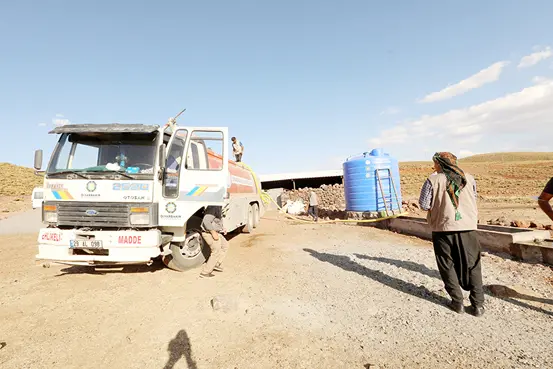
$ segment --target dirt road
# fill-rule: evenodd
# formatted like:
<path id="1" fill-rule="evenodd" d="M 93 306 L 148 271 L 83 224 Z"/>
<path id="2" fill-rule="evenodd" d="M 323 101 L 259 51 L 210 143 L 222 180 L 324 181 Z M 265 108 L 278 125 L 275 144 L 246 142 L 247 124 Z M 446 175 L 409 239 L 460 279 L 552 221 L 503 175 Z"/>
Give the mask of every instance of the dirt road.
<path id="1" fill-rule="evenodd" d="M 14 214 L 5 219 L 0 219 L 0 235 L 27 234 L 34 233 L 38 233 L 39 229 L 43 226 L 42 222 L 42 218 L 41 209 L 36 209 Z"/>
<path id="2" fill-rule="evenodd" d="M 384 368 L 553 368 L 553 272 L 545 266 L 522 264 L 487 254 L 483 258 L 485 281 L 492 291 L 505 293 L 502 298 L 487 295 L 487 312 L 483 318 L 454 314 L 441 305 L 445 296 L 428 243 L 366 227 L 331 225 L 295 225 L 282 220 L 264 219 L 255 235 L 239 235 L 232 239 L 225 272 L 209 280 L 199 279 L 197 271 L 178 273 L 157 266 L 93 272 L 83 267 L 53 266 L 46 269 L 35 263 L 34 236 L 0 236 L 0 368 L 364 368 L 368 363 Z M 516 289 L 518 293 L 497 285 Z"/>

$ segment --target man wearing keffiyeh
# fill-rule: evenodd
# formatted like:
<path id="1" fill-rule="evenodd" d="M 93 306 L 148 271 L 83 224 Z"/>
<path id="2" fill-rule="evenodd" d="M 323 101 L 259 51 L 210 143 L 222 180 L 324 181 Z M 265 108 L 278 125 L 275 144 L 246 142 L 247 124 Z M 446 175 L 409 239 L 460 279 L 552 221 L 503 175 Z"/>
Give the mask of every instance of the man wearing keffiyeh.
<path id="1" fill-rule="evenodd" d="M 432 230 L 432 239 L 438 268 L 446 289 L 452 300 L 449 307 L 456 312 L 462 313 L 464 309 L 462 289 L 470 292 L 471 311 L 474 316 L 481 316 L 484 312 L 483 305 L 484 299 L 481 270 L 480 245 L 476 233 L 478 220 L 476 182 L 470 174 L 464 172 L 458 165 L 456 156 L 448 152 L 439 152 L 434 155 L 433 159 L 435 172 L 424 183 L 419 200 L 420 208 L 428 211 L 427 220 Z"/>

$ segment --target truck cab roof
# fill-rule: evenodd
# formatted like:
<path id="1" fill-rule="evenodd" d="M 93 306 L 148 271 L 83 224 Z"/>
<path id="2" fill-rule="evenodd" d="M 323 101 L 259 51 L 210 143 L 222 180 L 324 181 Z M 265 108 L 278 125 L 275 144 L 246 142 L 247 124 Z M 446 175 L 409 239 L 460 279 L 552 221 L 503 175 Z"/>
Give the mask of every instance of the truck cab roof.
<path id="1" fill-rule="evenodd" d="M 66 125 L 57 127 L 48 133 L 52 134 L 73 133 L 154 133 L 161 127 L 157 125 L 135 124 L 122 124 L 114 123 L 112 124 L 78 124 Z"/>

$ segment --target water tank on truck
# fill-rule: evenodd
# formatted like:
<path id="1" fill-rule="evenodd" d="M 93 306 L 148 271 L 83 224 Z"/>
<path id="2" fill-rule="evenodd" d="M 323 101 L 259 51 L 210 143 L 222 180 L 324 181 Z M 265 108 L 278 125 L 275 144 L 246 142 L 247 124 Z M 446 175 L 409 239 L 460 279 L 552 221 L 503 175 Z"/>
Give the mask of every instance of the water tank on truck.
<path id="1" fill-rule="evenodd" d="M 387 153 L 385 153 L 383 149 L 377 148 L 369 152 L 365 152 L 360 155 L 348 158 L 343 164 L 344 186 L 346 205 L 346 210 L 354 212 L 378 212 L 401 211 L 401 196 L 399 166 L 398 161 Z"/>
<path id="2" fill-rule="evenodd" d="M 258 179 L 255 173 L 251 170 L 239 163 L 229 160 L 229 164 L 228 168 L 229 172 L 227 190 L 229 197 L 233 199 L 235 203 L 243 202 L 244 204 L 229 209 L 226 215 L 229 218 L 241 219 L 240 214 L 233 214 L 233 212 L 240 211 L 240 209 L 248 209 L 248 213 L 246 217 L 246 223 L 242 230 L 246 233 L 252 232 L 253 228 L 257 227 L 264 212 L 261 202 L 249 203 L 254 199 L 258 199 L 260 195 L 258 185 Z M 209 149 L 208 154 L 210 168 L 214 168 L 218 169 L 222 168 L 222 157 Z"/>

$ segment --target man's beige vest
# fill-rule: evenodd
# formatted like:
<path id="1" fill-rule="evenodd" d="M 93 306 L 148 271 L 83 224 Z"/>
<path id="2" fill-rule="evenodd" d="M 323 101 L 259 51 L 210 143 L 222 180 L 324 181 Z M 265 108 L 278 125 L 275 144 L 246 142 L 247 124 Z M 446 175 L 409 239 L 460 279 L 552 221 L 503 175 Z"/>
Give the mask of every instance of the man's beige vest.
<path id="1" fill-rule="evenodd" d="M 433 191 L 433 198 L 431 208 L 427 216 L 427 220 L 433 232 L 447 232 L 477 230 L 478 214 L 475 192 L 474 189 L 475 179 L 470 175 L 465 173 L 467 184 L 460 193 L 458 210 L 463 218 L 457 221 L 455 216 L 456 212 L 452 202 L 446 190 L 447 182 L 446 176 L 442 173 L 430 175 L 429 179 L 432 185 Z"/>

